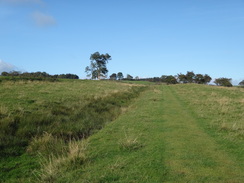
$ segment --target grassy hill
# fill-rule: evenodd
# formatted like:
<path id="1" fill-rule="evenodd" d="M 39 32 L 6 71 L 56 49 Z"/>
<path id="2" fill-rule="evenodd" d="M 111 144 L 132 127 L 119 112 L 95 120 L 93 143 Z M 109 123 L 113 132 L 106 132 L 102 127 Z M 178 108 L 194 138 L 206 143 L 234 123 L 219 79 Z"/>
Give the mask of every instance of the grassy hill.
<path id="1" fill-rule="evenodd" d="M 6 182 L 152 182 L 244 182 L 244 100 L 244 90 L 240 88 L 225 88 L 194 84 L 180 85 L 152 85 L 103 81 L 70 81 L 64 80 L 60 82 L 1 82 L 0 87 L 1 102 L 0 107 L 1 124 L 0 128 L 1 134 L 0 140 L 1 148 L 0 179 Z"/>

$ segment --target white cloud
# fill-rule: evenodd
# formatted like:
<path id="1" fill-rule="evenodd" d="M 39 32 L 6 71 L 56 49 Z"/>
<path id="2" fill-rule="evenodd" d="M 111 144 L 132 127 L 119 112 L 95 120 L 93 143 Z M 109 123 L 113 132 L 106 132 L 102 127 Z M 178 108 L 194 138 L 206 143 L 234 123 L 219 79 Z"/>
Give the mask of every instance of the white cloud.
<path id="1" fill-rule="evenodd" d="M 56 24 L 56 21 L 53 16 L 49 15 L 39 12 L 34 12 L 33 14 L 32 12 L 32 17 L 34 21 L 36 24 L 37 25 L 42 27 L 51 26 Z"/>
<path id="2" fill-rule="evenodd" d="M 0 74 L 3 72 L 9 72 L 15 70 L 19 69 L 15 66 L 9 63 L 5 62 L 0 59 Z"/>

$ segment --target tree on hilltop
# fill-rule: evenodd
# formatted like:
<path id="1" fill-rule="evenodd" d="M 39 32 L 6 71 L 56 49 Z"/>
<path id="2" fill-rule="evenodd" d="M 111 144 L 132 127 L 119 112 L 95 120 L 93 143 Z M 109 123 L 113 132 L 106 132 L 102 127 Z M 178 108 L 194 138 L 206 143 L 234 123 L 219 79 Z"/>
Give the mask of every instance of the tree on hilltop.
<path id="1" fill-rule="evenodd" d="M 189 72 L 191 71 L 187 71 L 187 74 L 185 75 L 188 83 L 193 83 L 195 75 L 193 71 Z"/>
<path id="2" fill-rule="evenodd" d="M 240 86 L 244 86 L 244 80 L 242 80 L 239 84 Z"/>
<path id="3" fill-rule="evenodd" d="M 88 65 L 85 70 L 85 71 L 87 74 L 87 76 L 92 78 L 93 79 L 101 79 L 101 77 L 106 77 L 106 75 L 108 72 L 107 66 L 105 65 L 109 62 L 108 61 L 112 59 L 110 55 L 108 53 L 104 54 L 100 54 L 99 52 L 94 52 L 96 53 L 91 54 L 90 59 L 91 62 L 89 67 Z"/>
<path id="4" fill-rule="evenodd" d="M 124 77 L 122 72 L 118 72 L 117 76 L 118 80 L 122 80 Z"/>
<path id="5" fill-rule="evenodd" d="M 129 80 L 133 80 L 133 76 L 132 76 L 129 74 L 128 73 L 126 79 Z"/>
<path id="6" fill-rule="evenodd" d="M 180 73 L 180 74 L 177 75 L 178 81 L 181 83 L 187 83 L 188 82 L 187 79 L 186 75 Z"/>
<path id="7" fill-rule="evenodd" d="M 110 75 L 110 80 L 117 80 L 117 74 L 116 73 L 112 73 L 114 74 Z"/>
<path id="8" fill-rule="evenodd" d="M 209 75 L 205 74 L 205 75 L 200 74 L 196 74 L 194 77 L 194 82 L 198 84 L 205 84 L 209 83 L 212 79 Z"/>
<path id="9" fill-rule="evenodd" d="M 208 74 L 205 74 L 204 77 L 204 84 L 205 84 L 209 83 L 212 79 Z"/>
<path id="10" fill-rule="evenodd" d="M 232 87 L 233 86 L 231 82 L 232 79 L 230 78 L 218 78 L 216 79 L 215 79 L 214 83 L 218 86 Z"/>

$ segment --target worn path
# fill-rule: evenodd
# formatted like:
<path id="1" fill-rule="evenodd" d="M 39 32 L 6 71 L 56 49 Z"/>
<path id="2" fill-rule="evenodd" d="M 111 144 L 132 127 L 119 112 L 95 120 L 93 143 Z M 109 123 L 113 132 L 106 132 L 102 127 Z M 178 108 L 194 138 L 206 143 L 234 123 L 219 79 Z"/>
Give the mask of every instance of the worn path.
<path id="1" fill-rule="evenodd" d="M 181 103 L 173 88 L 169 86 L 163 86 L 164 103 L 162 119 L 165 119 L 164 128 L 168 128 L 168 131 L 164 133 L 165 148 L 165 154 L 166 164 L 169 168 L 169 180 L 179 182 L 240 182 L 244 181 L 243 173 L 237 163 L 216 143 L 214 139 L 210 136 L 202 129 L 198 119 L 189 108 Z"/>
<path id="2" fill-rule="evenodd" d="M 72 182 L 146 182 L 154 183 L 161 182 L 194 182 L 198 183 L 203 182 L 222 182 L 231 183 L 244 182 L 244 173 L 238 162 L 211 136 L 206 131 L 201 124 L 202 122 L 190 107 L 185 105 L 176 93 L 174 87 L 165 85 L 154 86 L 142 94 L 129 109 L 116 120 L 90 138 L 89 159 L 88 163 L 72 175 Z"/>

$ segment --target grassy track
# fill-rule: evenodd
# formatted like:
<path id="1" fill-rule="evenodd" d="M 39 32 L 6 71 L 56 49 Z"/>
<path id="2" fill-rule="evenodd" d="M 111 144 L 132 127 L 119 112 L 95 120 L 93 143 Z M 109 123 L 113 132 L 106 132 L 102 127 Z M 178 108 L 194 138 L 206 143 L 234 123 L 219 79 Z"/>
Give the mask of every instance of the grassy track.
<path id="1" fill-rule="evenodd" d="M 172 87 L 165 86 L 163 91 L 165 99 L 163 117 L 166 121 L 164 127 L 168 129 L 164 138 L 166 144 L 165 155 L 166 162 L 169 169 L 169 181 L 178 182 L 242 182 L 244 178 L 243 168 L 242 170 L 237 162 L 217 144 L 214 138 L 210 136 L 203 130 L 199 124 L 199 120 L 186 106 L 181 104 L 177 95 Z"/>
<path id="2" fill-rule="evenodd" d="M 38 182 L 72 182 L 97 183 L 110 182 L 129 183 L 192 182 L 200 183 L 207 182 L 240 183 L 244 182 L 244 121 L 243 89 L 231 89 L 199 85 L 149 85 L 146 90 L 141 93 L 133 90 L 134 84 L 128 84 L 109 82 L 80 82 L 56 83 L 56 87 L 51 83 L 17 83 L 10 85 L 4 84 L 0 93 L 2 97 L 0 114 L 2 122 L 8 122 L 15 113 L 21 117 L 18 124 L 24 125 L 27 120 L 21 120 L 25 116 L 38 107 L 39 114 L 49 114 L 56 122 L 61 121 L 65 122 L 62 130 L 62 134 L 67 132 L 72 133 L 88 125 L 93 118 L 100 123 L 103 115 L 105 118 L 106 127 L 102 129 L 85 140 L 78 139 L 70 142 L 63 142 L 59 144 L 60 137 L 51 136 L 51 132 L 36 137 L 29 142 L 28 147 L 35 148 L 34 144 L 39 146 L 33 153 L 39 152 L 39 147 L 46 147 L 44 142 L 52 145 L 44 150 L 53 155 L 57 151 L 56 155 L 43 160 L 41 169 L 36 160 L 26 153 L 16 158 L 3 158 L 0 166 L 4 171 L 0 174 L 6 182 L 32 182 L 37 179 L 31 177 L 31 168 L 36 169 L 39 176 Z M 125 103 L 133 98 L 134 102 L 128 107 Z M 83 120 L 80 114 L 85 111 L 87 117 Z M 43 105 L 47 104 L 56 102 L 58 106 Z M 51 110 L 50 114 L 44 109 L 49 106 Z M 57 147 L 65 145 L 65 149 L 61 148 L 59 153 Z M 108 117 L 113 111 L 115 117 Z M 106 122 L 116 118 L 111 124 Z M 16 88 L 21 88 L 21 92 L 17 92 Z M 21 171 L 26 177 L 22 178 Z M 17 130 L 22 130 L 19 125 Z M 68 109 L 69 113 L 62 109 Z M 40 95 L 35 95 L 36 91 Z M 11 93 L 18 96 L 9 95 Z M 62 124 L 57 123 L 57 127 Z M 47 99 L 53 102 L 48 102 Z"/>
<path id="3" fill-rule="evenodd" d="M 178 93 L 180 89 L 174 86 L 160 85 L 162 86 L 153 86 L 153 88 L 143 93 L 124 115 L 90 138 L 89 158 L 89 162 L 82 167 L 82 169 L 77 169 L 74 173 L 70 172 L 60 179 L 72 182 L 230 182 L 244 182 L 244 171 L 243 162 L 239 162 L 235 155 L 230 153 L 227 146 L 223 146 L 217 138 L 206 131 L 202 123 L 210 123 L 208 119 L 202 120 L 192 108 L 184 102 Z"/>
<path id="4" fill-rule="evenodd" d="M 163 120 L 160 116 L 163 103 L 163 95 L 159 89 L 145 91 L 134 104 L 128 108 L 126 113 L 113 122 L 109 124 L 103 129 L 89 139 L 88 160 L 82 168 L 75 171 L 71 170 L 72 171 L 67 170 L 65 175 L 59 177 L 58 182 L 93 182 L 91 183 L 101 182 L 163 182 L 167 173 L 167 169 L 165 166 L 163 153 L 165 148 L 163 137 L 164 135 Z"/>

